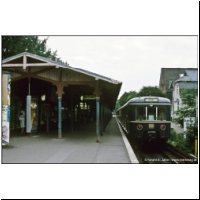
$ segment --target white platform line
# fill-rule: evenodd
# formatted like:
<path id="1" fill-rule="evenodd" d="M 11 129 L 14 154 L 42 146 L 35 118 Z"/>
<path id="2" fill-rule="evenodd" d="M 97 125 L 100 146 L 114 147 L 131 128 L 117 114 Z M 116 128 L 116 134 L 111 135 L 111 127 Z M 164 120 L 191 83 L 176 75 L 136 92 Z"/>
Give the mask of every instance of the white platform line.
<path id="1" fill-rule="evenodd" d="M 119 123 L 117 119 L 116 117 L 116 121 L 118 125 L 120 131 L 124 142 L 128 153 L 129 157 L 131 161 L 131 163 L 139 163 L 139 162 L 135 154 L 132 149 L 132 148 L 129 143 L 120 125 L 119 124 Z"/>

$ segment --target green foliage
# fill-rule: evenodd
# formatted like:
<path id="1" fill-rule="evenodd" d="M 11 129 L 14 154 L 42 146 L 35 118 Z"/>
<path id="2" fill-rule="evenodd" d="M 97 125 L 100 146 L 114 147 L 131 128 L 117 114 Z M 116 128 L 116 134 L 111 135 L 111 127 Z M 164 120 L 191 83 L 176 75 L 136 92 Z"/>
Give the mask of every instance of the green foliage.
<path id="1" fill-rule="evenodd" d="M 115 110 L 117 110 L 122 106 L 128 101 L 133 98 L 137 96 L 137 92 L 133 91 L 129 91 L 131 92 L 126 92 L 121 96 L 119 100 L 117 100 L 115 108 Z"/>
<path id="2" fill-rule="evenodd" d="M 183 107 L 182 107 L 178 110 L 173 113 L 179 116 L 177 117 L 179 118 L 174 119 L 174 122 L 177 123 L 178 123 L 183 120 L 184 117 L 195 117 L 196 115 L 196 97 L 198 94 L 198 93 L 197 89 L 190 88 L 192 89 L 183 89 L 180 91 L 180 95 L 183 102 Z"/>
<path id="3" fill-rule="evenodd" d="M 168 143 L 170 143 L 170 144 L 183 150 L 185 150 L 184 143 L 185 143 L 185 139 L 183 135 L 181 134 L 177 134 L 176 131 L 172 130 L 171 131 L 171 135 L 169 139 L 168 138 Z"/>
<path id="4" fill-rule="evenodd" d="M 152 87 L 154 86 L 145 86 L 139 91 L 138 95 L 141 96 L 149 96 L 149 95 L 153 96 L 166 97 L 166 95 L 156 86 Z"/>
<path id="5" fill-rule="evenodd" d="M 174 112 L 178 117 L 172 120 L 176 123 L 179 124 L 183 124 L 183 121 L 184 117 L 196 117 L 196 97 L 198 94 L 198 93 L 197 89 L 191 88 L 193 89 L 185 89 L 185 88 L 180 90 L 180 95 L 183 102 L 183 106 L 178 110 Z M 178 147 L 189 153 L 194 153 L 194 141 L 197 137 L 198 139 L 198 121 L 197 118 L 195 124 L 191 124 L 188 128 L 187 126 L 187 131 L 185 132 L 185 136 L 181 144 L 180 145 L 180 141 L 178 140 L 175 141 L 177 147 Z"/>
<path id="6" fill-rule="evenodd" d="M 128 101 L 133 98 L 137 96 L 137 93 L 135 91 L 131 91 L 127 93 L 126 91 L 121 97 L 120 100 L 120 106 L 122 106 Z"/>
<path id="7" fill-rule="evenodd" d="M 135 97 L 142 96 L 147 96 L 151 95 L 152 96 L 156 96 L 165 97 L 165 94 L 163 93 L 162 92 L 159 88 L 155 86 L 156 87 L 150 86 L 145 86 L 138 92 L 140 93 L 134 92 L 136 91 L 125 92 L 116 103 L 115 110 L 117 110 L 131 99 Z"/>
<path id="8" fill-rule="evenodd" d="M 127 98 L 127 102 L 128 101 L 133 98 L 137 96 L 137 92 L 133 91 L 129 92 L 129 94 Z"/>
<path id="9" fill-rule="evenodd" d="M 4 59 L 21 53 L 26 52 L 32 53 L 40 56 L 48 58 L 55 61 L 63 63 L 60 59 L 61 58 L 57 58 L 57 51 L 51 52 L 51 49 L 47 49 L 46 44 L 48 38 L 41 40 L 38 39 L 38 36 L 2 36 L 2 59 Z"/>
<path id="10" fill-rule="evenodd" d="M 190 106 L 190 107 L 194 107 L 196 103 L 196 97 L 198 94 L 198 93 L 197 89 L 193 88 L 188 89 L 184 88 L 180 90 L 180 95 L 182 99 L 184 104 Z"/>
<path id="11" fill-rule="evenodd" d="M 116 103 L 115 108 L 115 112 L 121 107 L 120 104 L 120 100 L 117 100 Z"/>
<path id="12" fill-rule="evenodd" d="M 194 142 L 198 137 L 198 121 L 197 119 L 195 124 L 191 124 L 188 128 L 186 132 L 184 132 L 184 135 L 180 134 L 177 134 L 173 129 L 171 132 L 171 136 L 168 141 L 168 143 L 172 144 L 174 146 L 179 148 L 188 153 L 194 154 Z"/>
<path id="13" fill-rule="evenodd" d="M 127 102 L 127 98 L 129 95 L 129 93 L 125 92 L 120 98 L 119 100 L 120 104 L 120 106 L 122 106 Z"/>

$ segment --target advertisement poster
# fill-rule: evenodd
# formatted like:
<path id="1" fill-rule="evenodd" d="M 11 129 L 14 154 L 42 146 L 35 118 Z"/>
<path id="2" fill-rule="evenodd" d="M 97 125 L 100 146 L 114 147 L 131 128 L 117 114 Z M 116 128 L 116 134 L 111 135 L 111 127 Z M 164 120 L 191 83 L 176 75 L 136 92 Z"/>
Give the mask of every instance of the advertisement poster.
<path id="1" fill-rule="evenodd" d="M 26 132 L 29 133 L 36 132 L 38 127 L 38 110 L 37 103 L 38 105 L 38 100 L 37 98 L 33 98 L 29 95 L 27 96 L 26 107 Z"/>
<path id="2" fill-rule="evenodd" d="M 2 77 L 2 145 L 8 144 L 9 143 L 10 133 L 10 101 L 11 83 L 11 78 L 10 74 L 3 74 Z"/>
<path id="3" fill-rule="evenodd" d="M 38 116 L 37 112 L 38 114 L 37 109 L 37 100 L 38 102 L 37 98 L 31 98 L 31 130 L 32 132 L 36 132 L 37 131 L 38 123 Z"/>

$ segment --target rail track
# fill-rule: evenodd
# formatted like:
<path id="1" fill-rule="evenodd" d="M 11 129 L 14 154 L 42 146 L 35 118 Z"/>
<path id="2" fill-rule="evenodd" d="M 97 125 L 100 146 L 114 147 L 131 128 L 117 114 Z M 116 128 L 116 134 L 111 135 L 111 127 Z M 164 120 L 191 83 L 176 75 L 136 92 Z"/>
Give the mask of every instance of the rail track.
<path id="1" fill-rule="evenodd" d="M 139 143 L 138 141 L 134 141 L 133 139 L 128 138 L 130 144 L 138 159 L 139 163 L 146 164 L 198 164 L 198 160 L 196 157 L 189 154 L 167 143 L 165 146 L 160 146 L 155 144 L 155 146 L 153 145 L 144 146 Z"/>
<path id="2" fill-rule="evenodd" d="M 198 159 L 194 156 L 187 153 L 167 143 L 163 147 L 158 144 L 143 145 L 138 141 L 128 137 L 127 133 L 123 128 L 121 124 L 122 123 L 119 123 L 127 138 L 139 162 L 139 163 L 146 164 L 198 164 Z"/>
<path id="3" fill-rule="evenodd" d="M 198 161 L 196 157 L 189 154 L 169 144 L 167 144 L 165 148 L 162 152 L 164 154 L 173 162 L 179 164 L 198 164 Z"/>

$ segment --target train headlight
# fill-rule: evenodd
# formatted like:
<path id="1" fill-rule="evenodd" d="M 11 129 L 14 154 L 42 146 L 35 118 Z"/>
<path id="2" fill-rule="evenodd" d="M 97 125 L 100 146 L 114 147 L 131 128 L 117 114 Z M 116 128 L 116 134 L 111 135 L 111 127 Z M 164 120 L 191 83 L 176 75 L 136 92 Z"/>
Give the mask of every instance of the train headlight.
<path id="1" fill-rule="evenodd" d="M 166 128 L 166 127 L 163 123 L 160 127 L 161 130 L 165 130 Z"/>
<path id="2" fill-rule="evenodd" d="M 138 124 L 137 127 L 138 130 L 142 130 L 143 126 L 140 124 Z"/>

